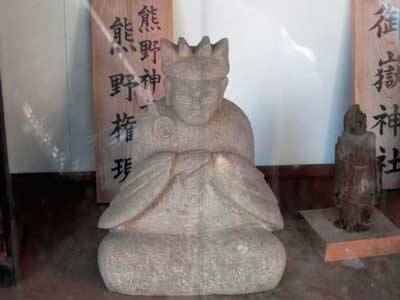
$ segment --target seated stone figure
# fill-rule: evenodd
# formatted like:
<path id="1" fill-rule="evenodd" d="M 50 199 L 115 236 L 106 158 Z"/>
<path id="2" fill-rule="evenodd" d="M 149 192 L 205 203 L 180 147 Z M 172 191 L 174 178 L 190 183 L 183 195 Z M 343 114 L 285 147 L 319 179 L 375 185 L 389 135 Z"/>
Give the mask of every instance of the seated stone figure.
<path id="1" fill-rule="evenodd" d="M 162 69 L 166 77 L 166 97 L 151 104 L 138 120 L 133 145 L 133 171 L 100 219 L 98 227 L 110 230 L 100 245 L 98 259 L 100 271 L 106 285 L 112 291 L 134 295 L 187 295 L 210 294 L 239 294 L 257 292 L 274 288 L 279 283 L 285 267 L 286 257 L 284 248 L 272 232 L 282 228 L 283 224 L 277 201 L 263 175 L 255 167 L 252 129 L 246 116 L 235 104 L 223 98 L 228 81 L 228 42 L 225 38 L 212 46 L 206 36 L 197 47 L 190 47 L 181 37 L 176 45 L 163 39 L 161 43 Z"/>

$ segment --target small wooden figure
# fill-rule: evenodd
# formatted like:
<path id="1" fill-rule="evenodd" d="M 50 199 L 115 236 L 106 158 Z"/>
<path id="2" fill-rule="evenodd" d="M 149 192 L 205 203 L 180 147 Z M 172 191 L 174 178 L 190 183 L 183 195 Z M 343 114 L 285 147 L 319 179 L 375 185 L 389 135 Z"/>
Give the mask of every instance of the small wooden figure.
<path id="1" fill-rule="evenodd" d="M 336 145 L 335 154 L 335 199 L 336 205 L 339 210 L 339 218 L 335 224 L 338 227 L 350 231 L 364 231 L 368 230 L 370 226 L 369 221 L 372 210 L 379 200 L 381 192 L 381 164 L 379 160 L 376 156 L 375 141 L 375 134 L 366 130 L 366 114 L 361 111 L 359 105 L 352 105 L 345 114 L 344 123 L 344 130 Z"/>

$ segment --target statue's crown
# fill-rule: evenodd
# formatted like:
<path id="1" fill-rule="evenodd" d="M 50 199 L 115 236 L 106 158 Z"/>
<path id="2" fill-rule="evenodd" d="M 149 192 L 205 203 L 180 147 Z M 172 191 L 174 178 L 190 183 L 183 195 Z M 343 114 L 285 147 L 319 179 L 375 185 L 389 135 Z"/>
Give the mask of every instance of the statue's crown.
<path id="1" fill-rule="evenodd" d="M 196 46 L 189 46 L 187 42 L 184 38 L 179 38 L 177 45 L 165 39 L 161 39 L 161 47 L 162 69 L 163 73 L 167 76 L 188 79 L 200 80 L 202 79 L 206 80 L 225 77 L 229 71 L 228 51 L 229 53 L 228 40 L 225 38 L 214 44 L 211 44 L 209 39 L 207 36 L 202 38 L 201 42 Z"/>

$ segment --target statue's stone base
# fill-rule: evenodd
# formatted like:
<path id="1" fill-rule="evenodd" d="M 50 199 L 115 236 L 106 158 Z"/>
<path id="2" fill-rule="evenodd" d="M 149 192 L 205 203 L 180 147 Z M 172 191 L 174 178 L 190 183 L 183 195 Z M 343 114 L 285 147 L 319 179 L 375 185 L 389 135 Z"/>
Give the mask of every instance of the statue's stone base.
<path id="1" fill-rule="evenodd" d="M 392 222 L 376 209 L 374 209 L 371 215 L 371 225 L 370 230 L 362 232 L 348 232 L 338 228 L 333 224 L 339 218 L 338 210 L 334 207 L 326 209 L 320 209 L 299 211 L 305 220 L 305 224 L 299 228 L 302 232 L 305 238 L 317 252 L 321 255 L 325 262 L 338 261 L 342 260 L 384 255 L 396 253 L 400 253 L 400 231 Z"/>
<path id="2" fill-rule="evenodd" d="M 140 233 L 114 232 L 108 233 L 100 245 L 98 262 L 101 274 L 108 289 L 115 292 L 133 295 L 194 295 L 217 294 L 242 294 L 259 292 L 275 288 L 282 277 L 286 261 L 286 256 L 284 248 L 280 241 L 271 233 L 261 228 L 248 227 L 234 230 L 226 230 L 195 236 L 147 234 Z"/>

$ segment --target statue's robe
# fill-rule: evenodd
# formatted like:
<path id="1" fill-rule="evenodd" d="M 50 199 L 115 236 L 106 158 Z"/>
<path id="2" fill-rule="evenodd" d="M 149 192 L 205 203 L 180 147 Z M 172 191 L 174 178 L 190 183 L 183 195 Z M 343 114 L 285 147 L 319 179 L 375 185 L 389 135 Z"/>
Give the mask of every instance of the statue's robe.
<path id="1" fill-rule="evenodd" d="M 369 132 L 359 136 L 351 135 L 346 132 L 340 136 L 336 145 L 335 158 L 335 178 L 334 183 L 336 207 L 339 209 L 339 219 L 336 223 L 339 227 L 351 231 L 367 230 L 369 227 L 369 222 L 370 216 L 380 194 L 380 188 L 378 164 L 376 156 L 375 145 L 375 135 Z"/>
<path id="2" fill-rule="evenodd" d="M 361 206 L 366 205 L 373 206 L 378 193 L 377 170 L 377 163 L 375 147 L 375 135 L 367 131 L 364 135 L 358 136 L 354 136 L 346 133 L 340 136 L 336 145 L 335 158 L 335 192 L 337 204 L 339 208 L 343 207 L 345 203 L 350 203 Z"/>
<path id="3" fill-rule="evenodd" d="M 236 105 L 224 99 L 220 108 L 205 126 L 191 126 L 181 121 L 164 101 L 160 100 L 150 105 L 138 120 L 135 130 L 133 146 L 133 167 L 131 173 L 117 195 L 99 220 L 99 227 L 112 230 L 135 230 L 141 232 L 175 234 L 197 234 L 248 225 L 258 226 L 271 231 L 281 229 L 283 224 L 277 200 L 266 182 L 262 173 L 254 167 L 254 145 L 252 131 L 247 117 Z"/>

